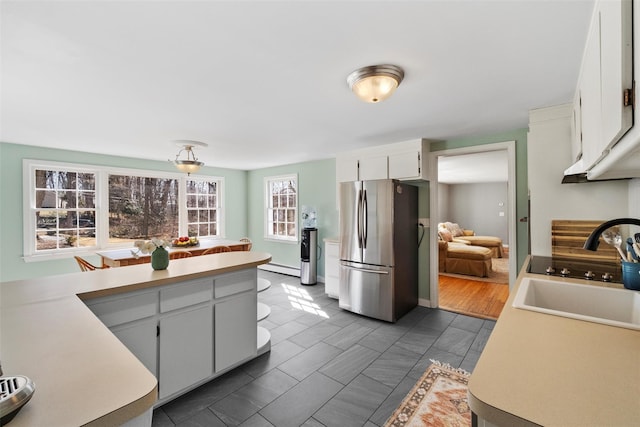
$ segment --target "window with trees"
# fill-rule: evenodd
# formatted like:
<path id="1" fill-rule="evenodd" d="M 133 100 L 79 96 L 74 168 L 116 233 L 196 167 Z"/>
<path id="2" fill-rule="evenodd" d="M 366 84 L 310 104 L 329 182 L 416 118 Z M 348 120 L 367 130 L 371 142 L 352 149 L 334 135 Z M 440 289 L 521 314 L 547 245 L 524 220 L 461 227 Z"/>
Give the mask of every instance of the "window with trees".
<path id="1" fill-rule="evenodd" d="M 32 256 L 48 256 L 53 257 L 66 253 L 120 246 L 127 246 L 136 240 L 155 237 L 172 238 L 180 236 L 223 237 L 222 191 L 224 180 L 220 178 L 187 176 L 181 174 L 119 169 L 30 160 L 24 160 L 24 173 L 25 215 L 28 211 L 29 221 L 25 221 L 25 258 Z"/>
<path id="2" fill-rule="evenodd" d="M 297 175 L 286 175 L 288 176 L 271 177 L 265 178 L 266 213 L 265 217 L 266 221 L 266 237 L 272 239 L 291 241 L 297 241 Z"/>

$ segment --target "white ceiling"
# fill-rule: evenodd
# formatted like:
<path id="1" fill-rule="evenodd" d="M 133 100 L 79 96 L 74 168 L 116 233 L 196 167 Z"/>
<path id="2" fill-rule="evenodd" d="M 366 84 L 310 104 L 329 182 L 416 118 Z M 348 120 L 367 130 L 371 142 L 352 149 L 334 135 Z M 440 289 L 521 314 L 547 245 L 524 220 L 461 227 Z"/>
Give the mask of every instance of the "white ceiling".
<path id="1" fill-rule="evenodd" d="M 528 110 L 572 101 L 594 0 L 322 1 L 4 1 L 0 3 L 1 23 L 1 82 L 0 141 L 158 160 L 173 158 L 178 150 L 171 140 L 192 139 L 210 144 L 196 153 L 207 165 L 239 169 L 252 169 L 332 157 L 338 152 L 421 137 L 440 140 L 490 134 L 528 126 Z M 404 68 L 406 77 L 392 98 L 377 105 L 358 100 L 349 90 L 345 79 L 354 68 L 388 62 Z"/>

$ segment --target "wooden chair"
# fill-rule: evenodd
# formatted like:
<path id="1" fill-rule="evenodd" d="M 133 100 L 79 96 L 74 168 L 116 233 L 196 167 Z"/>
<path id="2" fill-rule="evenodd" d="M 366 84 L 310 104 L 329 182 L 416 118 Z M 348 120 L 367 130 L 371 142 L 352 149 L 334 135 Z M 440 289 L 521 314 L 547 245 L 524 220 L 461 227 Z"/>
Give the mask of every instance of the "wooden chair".
<path id="1" fill-rule="evenodd" d="M 98 269 L 105 269 L 110 267 L 108 266 L 96 266 L 84 259 L 78 256 L 74 256 L 74 257 L 78 264 L 82 272 L 88 271 L 92 271 Z"/>
<path id="2" fill-rule="evenodd" d="M 215 254 L 216 253 L 231 252 L 232 250 L 227 246 L 226 246 L 220 245 L 222 246 L 217 246 L 204 250 L 201 255 Z"/>
<path id="3" fill-rule="evenodd" d="M 239 239 L 240 242 L 247 243 L 246 251 L 250 251 L 252 247 L 252 242 L 249 238 L 245 237 Z"/>
<path id="4" fill-rule="evenodd" d="M 188 251 L 174 251 L 169 253 L 169 259 L 171 260 L 178 259 L 187 258 L 192 256 L 192 253 Z"/>

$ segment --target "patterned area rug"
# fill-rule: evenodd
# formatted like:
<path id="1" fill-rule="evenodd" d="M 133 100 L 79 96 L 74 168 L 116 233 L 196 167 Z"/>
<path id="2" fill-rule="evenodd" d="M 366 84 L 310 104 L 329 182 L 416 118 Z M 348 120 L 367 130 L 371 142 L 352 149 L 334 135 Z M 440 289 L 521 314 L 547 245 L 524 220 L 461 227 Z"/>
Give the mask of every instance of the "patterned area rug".
<path id="1" fill-rule="evenodd" d="M 432 363 L 420 379 L 404 399 L 401 404 L 387 421 L 384 427 L 407 427 L 426 426 L 449 427 L 467 427 L 471 425 L 471 415 L 467 395 L 467 385 L 470 374 L 462 369 L 458 369 L 431 359 Z"/>

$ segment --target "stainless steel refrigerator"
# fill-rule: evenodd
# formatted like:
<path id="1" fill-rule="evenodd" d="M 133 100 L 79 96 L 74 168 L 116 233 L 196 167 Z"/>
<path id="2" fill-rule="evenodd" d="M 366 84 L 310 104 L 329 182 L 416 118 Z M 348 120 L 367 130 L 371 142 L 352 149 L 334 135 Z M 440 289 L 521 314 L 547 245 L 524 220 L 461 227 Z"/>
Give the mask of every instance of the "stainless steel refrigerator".
<path id="1" fill-rule="evenodd" d="M 385 321 L 394 322 L 418 304 L 418 205 L 417 188 L 394 180 L 373 180 L 341 183 L 340 190 L 340 263 L 339 286 L 339 307 L 360 314 Z"/>

